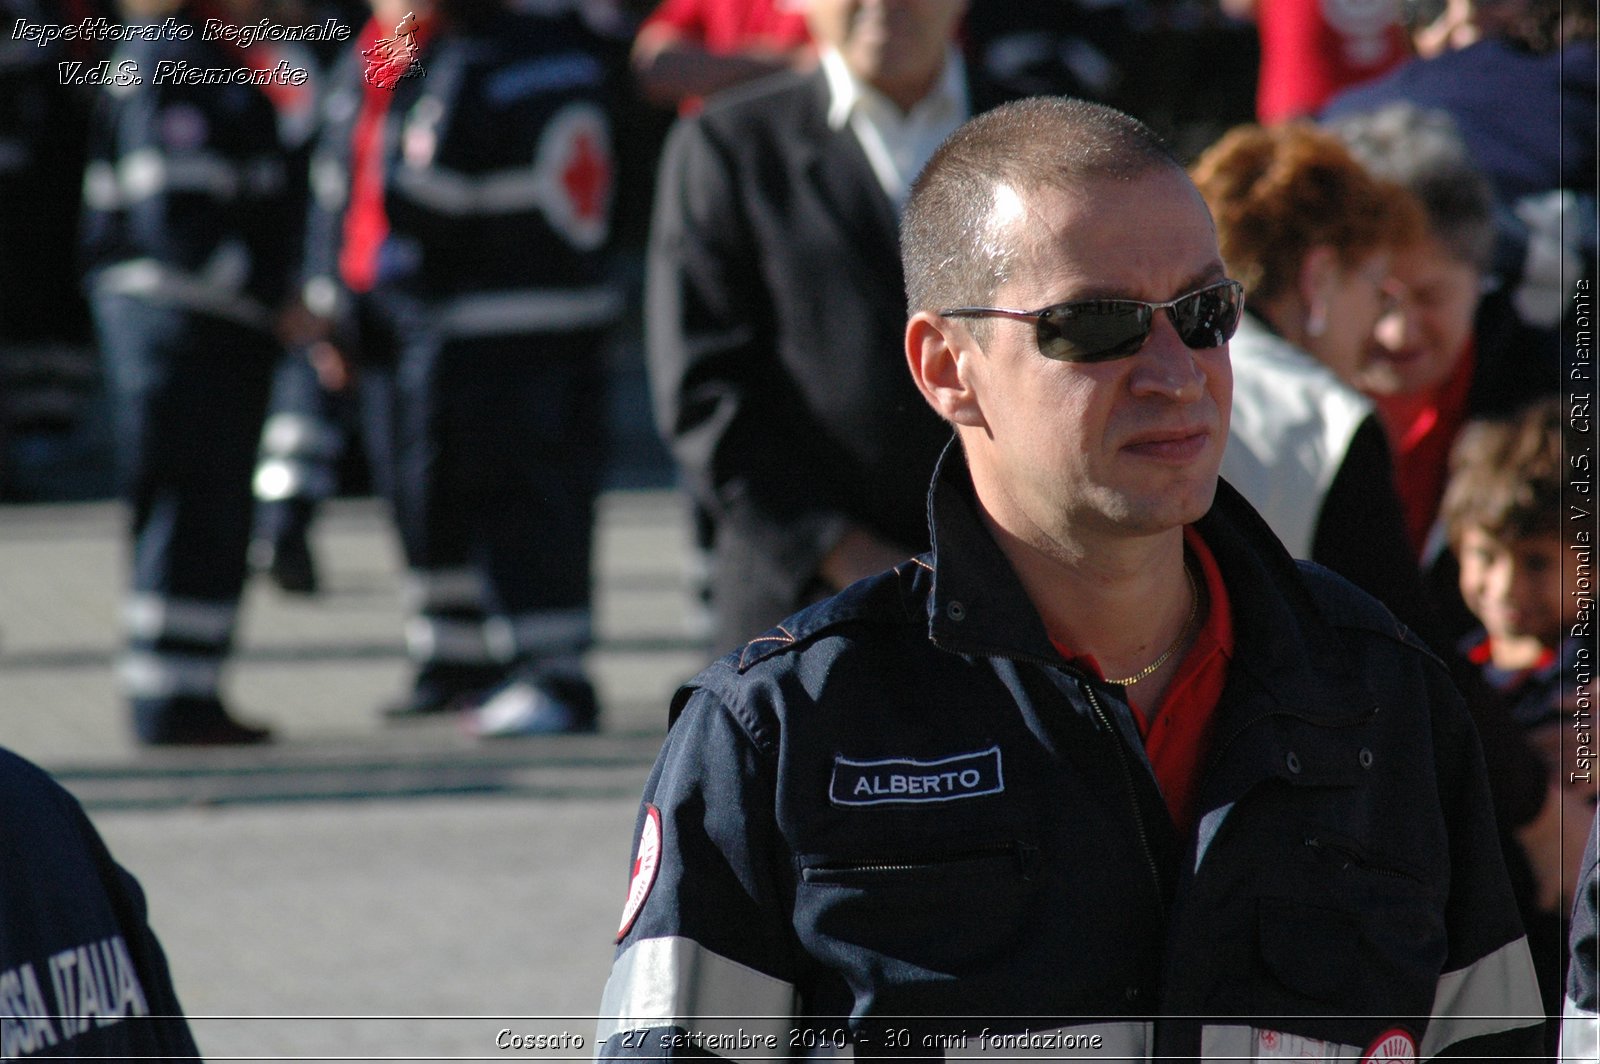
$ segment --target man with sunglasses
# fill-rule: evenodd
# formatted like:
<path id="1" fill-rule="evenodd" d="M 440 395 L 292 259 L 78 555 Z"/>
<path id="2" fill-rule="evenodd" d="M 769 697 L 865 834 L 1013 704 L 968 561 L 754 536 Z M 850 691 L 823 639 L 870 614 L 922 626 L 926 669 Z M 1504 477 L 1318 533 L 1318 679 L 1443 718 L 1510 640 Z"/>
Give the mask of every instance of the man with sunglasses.
<path id="1" fill-rule="evenodd" d="M 600 1010 L 599 1056 L 778 1055 L 849 1043 L 858 1055 L 989 1055 L 1124 1060 L 1297 1058 L 1413 1061 L 1443 1052 L 1507 1059 L 1537 1050 L 1538 993 L 1499 855 L 1477 739 L 1442 667 L 1374 601 L 1326 570 L 1292 561 L 1244 499 L 1217 478 L 1231 407 L 1228 343 L 1243 310 L 1238 285 L 1225 276 L 1210 215 L 1190 180 L 1147 128 L 1117 111 L 1080 101 L 1034 98 L 988 112 L 951 136 L 918 179 L 900 230 L 911 314 L 905 340 L 913 382 L 958 435 L 934 477 L 929 506 L 933 550 L 795 616 L 702 673 L 675 698 L 672 729 L 646 789 L 614 966 Z"/>

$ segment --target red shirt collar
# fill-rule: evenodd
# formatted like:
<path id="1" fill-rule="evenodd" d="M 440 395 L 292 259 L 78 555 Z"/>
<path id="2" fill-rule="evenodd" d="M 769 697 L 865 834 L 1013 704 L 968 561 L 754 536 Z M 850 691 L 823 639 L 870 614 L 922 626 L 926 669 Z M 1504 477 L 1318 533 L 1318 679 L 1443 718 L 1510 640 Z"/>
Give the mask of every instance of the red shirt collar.
<path id="1" fill-rule="evenodd" d="M 1153 770 L 1174 821 L 1185 834 L 1193 825 L 1201 770 L 1210 747 L 1211 724 L 1224 687 L 1235 644 L 1231 606 L 1221 572 L 1212 552 L 1192 526 L 1184 527 L 1185 544 L 1199 566 L 1205 583 L 1208 605 L 1205 620 L 1153 713 L 1145 713 L 1130 695 L 1128 701 Z M 1104 679 L 1092 656 L 1076 655 L 1052 638 L 1057 650 L 1072 663 Z"/>

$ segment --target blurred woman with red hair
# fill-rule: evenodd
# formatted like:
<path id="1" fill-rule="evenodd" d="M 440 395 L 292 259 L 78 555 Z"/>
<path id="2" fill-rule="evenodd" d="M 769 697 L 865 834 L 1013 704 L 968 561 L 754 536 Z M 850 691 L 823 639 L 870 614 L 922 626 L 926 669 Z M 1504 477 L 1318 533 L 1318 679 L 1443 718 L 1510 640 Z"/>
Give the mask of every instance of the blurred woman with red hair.
<path id="1" fill-rule="evenodd" d="M 1388 446 L 1371 404 L 1352 386 L 1374 328 L 1390 301 L 1386 287 L 1392 251 L 1413 241 L 1423 228 L 1421 210 L 1402 187 L 1372 177 L 1336 138 L 1307 124 L 1266 127 L 1235 128 L 1199 158 L 1192 175 L 1214 214 L 1226 269 L 1245 285 L 1248 312 L 1230 346 L 1235 378 L 1230 442 L 1221 473 L 1257 507 L 1294 556 L 1322 562 L 1379 598 L 1412 627 L 1428 627 L 1416 565 L 1407 541 Z"/>

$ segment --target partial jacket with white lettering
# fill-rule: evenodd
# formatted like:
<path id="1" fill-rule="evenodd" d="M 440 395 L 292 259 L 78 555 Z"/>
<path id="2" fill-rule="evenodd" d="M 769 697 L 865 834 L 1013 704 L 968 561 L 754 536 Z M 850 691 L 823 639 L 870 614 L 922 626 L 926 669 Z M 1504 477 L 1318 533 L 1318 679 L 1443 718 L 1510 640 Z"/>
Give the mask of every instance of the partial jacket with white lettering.
<path id="1" fill-rule="evenodd" d="M 1539 1050 L 1539 995 L 1500 856 L 1476 734 L 1442 665 L 1381 607 L 1328 570 L 1291 560 L 1252 509 L 1226 484 L 1197 528 L 1218 562 L 1229 593 L 1237 640 L 1199 791 L 1197 830 L 1180 837 L 1167 812 L 1121 688 L 1079 672 L 1057 653 L 1009 564 L 977 518 L 965 469 L 948 451 L 930 499 L 934 550 L 805 611 L 704 671 L 678 694 L 670 734 L 645 789 L 628 895 L 597 1036 L 601 1059 L 672 1055 L 681 1048 L 746 1059 L 848 1042 L 857 1055 L 1072 1055 L 1090 1059 L 1258 1059 L 1314 1053 L 1321 1059 L 1416 1059 L 1443 1053 L 1509 1058 Z"/>
<path id="2" fill-rule="evenodd" d="M 0 877 L 0 1061 L 36 1056 L 157 1061 L 197 1060 L 198 1052 L 173 989 L 163 952 L 147 922 L 144 896 L 134 878 L 117 865 L 76 800 L 36 766 L 0 748 L 0 865 L 5 871 Z"/>

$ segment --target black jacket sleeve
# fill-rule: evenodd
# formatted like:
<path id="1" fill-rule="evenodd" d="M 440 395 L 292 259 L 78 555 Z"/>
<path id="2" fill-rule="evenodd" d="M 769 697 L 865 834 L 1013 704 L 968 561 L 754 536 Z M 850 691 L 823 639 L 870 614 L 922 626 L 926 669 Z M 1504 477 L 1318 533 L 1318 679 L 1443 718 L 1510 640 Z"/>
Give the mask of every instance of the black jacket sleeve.
<path id="1" fill-rule="evenodd" d="M 647 353 L 658 424 L 695 497 L 725 526 L 805 583 L 850 523 L 837 504 L 836 465 L 821 454 L 826 434 L 814 422 L 775 348 L 781 325 L 774 297 L 764 280 L 763 248 L 753 224 L 742 209 L 742 183 L 755 178 L 741 172 L 733 152 L 697 120 L 680 123 L 670 135 L 659 174 L 646 279 Z M 824 322 L 818 322 L 818 343 L 826 343 Z"/>
<path id="2" fill-rule="evenodd" d="M 794 900 L 781 872 L 793 861 L 780 838 L 775 812 L 776 772 L 772 748 L 752 738 L 749 724 L 710 690 L 683 691 L 673 709 L 681 709 L 645 789 L 631 861 L 631 877 L 614 961 L 599 1011 L 596 1060 L 649 1059 L 708 1056 L 708 1047 L 728 1056 L 787 1054 L 801 995 L 801 967 L 788 918 Z M 736 1046 L 726 1041 L 731 1034 L 744 1041 Z"/>

